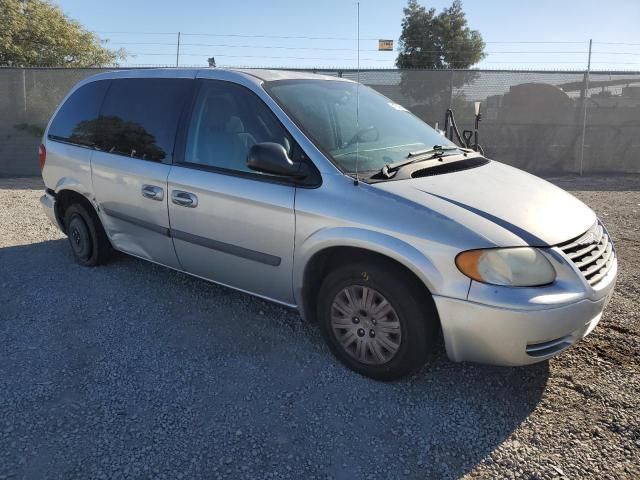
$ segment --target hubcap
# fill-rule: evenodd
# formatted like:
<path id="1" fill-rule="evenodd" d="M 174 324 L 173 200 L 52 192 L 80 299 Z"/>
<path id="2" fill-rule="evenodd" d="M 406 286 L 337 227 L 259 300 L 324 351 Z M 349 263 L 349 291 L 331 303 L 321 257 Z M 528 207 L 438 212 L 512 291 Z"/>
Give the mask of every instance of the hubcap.
<path id="1" fill-rule="evenodd" d="M 389 362 L 396 354 L 401 344 L 402 334 L 400 322 L 395 310 L 385 297 L 377 291 L 371 288 L 357 285 L 352 285 L 341 290 L 334 299 L 331 309 L 331 327 L 336 339 L 343 349 L 352 357 L 361 363 L 377 365 Z"/>

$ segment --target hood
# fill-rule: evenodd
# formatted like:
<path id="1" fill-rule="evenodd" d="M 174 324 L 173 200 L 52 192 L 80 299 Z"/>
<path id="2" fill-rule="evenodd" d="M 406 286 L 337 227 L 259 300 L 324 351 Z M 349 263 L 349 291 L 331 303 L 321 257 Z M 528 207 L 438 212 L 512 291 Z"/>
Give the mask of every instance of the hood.
<path id="1" fill-rule="evenodd" d="M 480 234 L 498 246 L 516 246 L 520 245 L 543 246 L 555 245 L 578 236 L 588 230 L 596 222 L 596 215 L 591 209 L 569 193 L 544 180 L 520 170 L 494 161 L 485 165 L 471 169 L 420 178 L 379 183 L 375 186 L 433 210 Z"/>

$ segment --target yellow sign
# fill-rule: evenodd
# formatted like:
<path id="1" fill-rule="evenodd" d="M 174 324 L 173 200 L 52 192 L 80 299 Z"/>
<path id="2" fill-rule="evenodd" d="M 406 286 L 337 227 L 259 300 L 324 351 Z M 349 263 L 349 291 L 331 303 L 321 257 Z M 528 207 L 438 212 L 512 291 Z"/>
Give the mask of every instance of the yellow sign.
<path id="1" fill-rule="evenodd" d="M 393 40 L 386 40 L 380 39 L 379 41 L 379 45 L 378 50 L 381 51 L 393 51 Z"/>

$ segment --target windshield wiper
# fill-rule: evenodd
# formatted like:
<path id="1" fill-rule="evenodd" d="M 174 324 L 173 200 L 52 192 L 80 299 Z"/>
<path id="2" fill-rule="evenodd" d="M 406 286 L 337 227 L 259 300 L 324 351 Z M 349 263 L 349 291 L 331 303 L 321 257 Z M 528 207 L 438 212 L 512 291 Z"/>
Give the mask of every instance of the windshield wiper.
<path id="1" fill-rule="evenodd" d="M 440 157 L 445 151 L 460 150 L 466 153 L 469 150 L 456 146 L 445 146 L 435 145 L 433 148 L 411 152 L 407 155 L 406 159 L 398 162 L 384 165 L 379 173 L 387 178 L 392 178 L 397 170 L 405 166 L 421 161 L 429 160 Z"/>

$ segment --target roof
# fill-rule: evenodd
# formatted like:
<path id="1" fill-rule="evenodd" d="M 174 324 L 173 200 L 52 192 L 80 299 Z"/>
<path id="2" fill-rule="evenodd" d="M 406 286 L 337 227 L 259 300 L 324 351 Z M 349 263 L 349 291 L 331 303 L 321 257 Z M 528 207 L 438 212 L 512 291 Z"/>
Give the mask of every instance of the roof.
<path id="1" fill-rule="evenodd" d="M 335 76 L 318 74 L 307 71 L 294 71 L 280 70 L 258 69 L 220 69 L 222 70 L 226 70 L 244 73 L 260 79 L 267 82 L 270 81 L 280 80 L 299 79 L 333 80 L 346 80 Z"/>
<path id="2" fill-rule="evenodd" d="M 315 74 L 307 71 L 289 71 L 283 70 L 249 69 L 203 68 L 202 69 L 192 68 L 156 68 L 152 69 L 142 69 L 118 70 L 101 73 L 93 76 L 87 79 L 91 81 L 96 80 L 116 78 L 193 78 L 200 76 L 199 73 L 205 73 L 204 77 L 209 76 L 204 72 L 219 73 L 226 77 L 237 75 L 251 78 L 254 81 L 265 82 L 277 80 L 303 79 L 328 80 L 334 80 L 350 81 L 335 76 Z"/>

